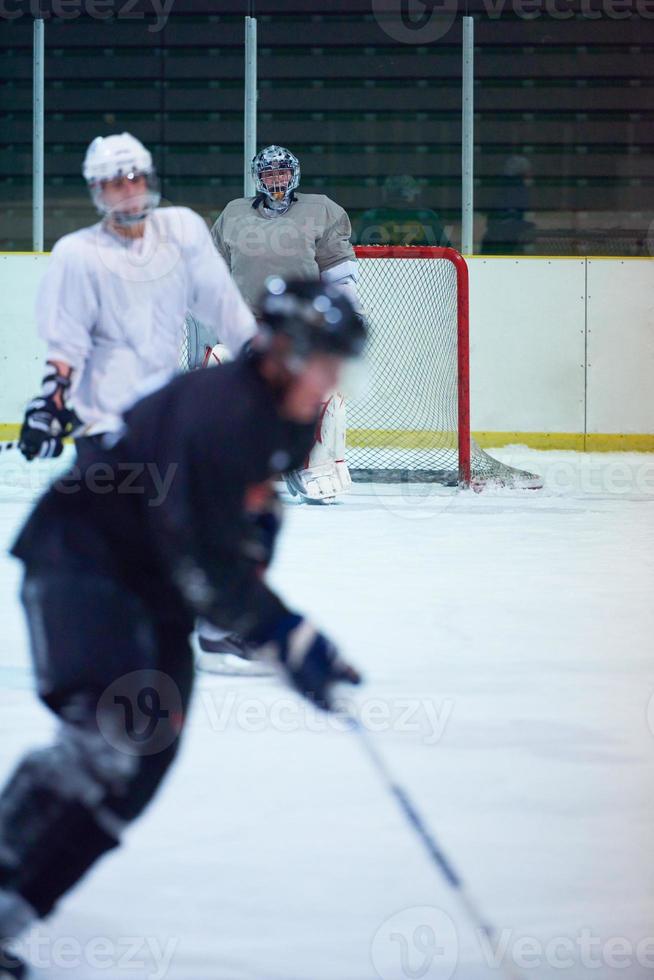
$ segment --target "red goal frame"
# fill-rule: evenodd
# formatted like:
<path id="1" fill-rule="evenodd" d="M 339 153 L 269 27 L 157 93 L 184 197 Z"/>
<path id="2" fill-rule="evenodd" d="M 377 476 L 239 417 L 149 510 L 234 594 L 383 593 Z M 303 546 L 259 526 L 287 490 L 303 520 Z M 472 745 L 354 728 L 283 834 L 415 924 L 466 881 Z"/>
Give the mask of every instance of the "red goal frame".
<path id="1" fill-rule="evenodd" d="M 464 258 L 455 249 L 432 246 L 409 246 L 359 245 L 354 248 L 357 258 L 374 259 L 382 258 L 393 259 L 429 259 L 450 261 L 453 265 L 456 273 L 457 293 L 457 361 L 458 377 L 457 381 L 458 403 L 458 463 L 460 484 L 469 485 L 471 480 L 470 398 L 469 315 L 469 285 L 468 268 Z"/>

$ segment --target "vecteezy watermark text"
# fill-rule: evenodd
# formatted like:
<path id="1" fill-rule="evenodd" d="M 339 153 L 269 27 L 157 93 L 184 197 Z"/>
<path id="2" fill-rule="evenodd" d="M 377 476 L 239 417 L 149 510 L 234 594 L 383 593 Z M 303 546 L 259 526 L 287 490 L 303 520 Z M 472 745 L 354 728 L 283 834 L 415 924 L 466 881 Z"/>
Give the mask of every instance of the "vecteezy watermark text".
<path id="1" fill-rule="evenodd" d="M 137 971 L 146 980 L 164 980 L 170 969 L 172 961 L 179 944 L 179 938 L 170 938 L 163 942 L 153 936 L 120 936 L 116 937 L 98 936 L 92 937 L 83 942 L 76 937 L 61 935 L 54 937 L 46 934 L 37 926 L 18 942 L 13 944 L 17 954 L 25 958 L 36 969 L 76 970 L 81 969 L 102 971 L 104 975 L 114 976 L 127 971 Z"/>
<path id="2" fill-rule="evenodd" d="M 554 936 L 546 940 L 526 935 L 517 935 L 512 929 L 502 929 L 496 936 L 493 942 L 485 935 L 479 932 L 478 939 L 485 961 L 492 968 L 497 968 L 503 963 L 510 963 L 520 970 L 532 970 L 545 967 L 556 970 L 596 970 L 606 967 L 612 970 L 623 970 L 636 966 L 649 970 L 654 967 L 654 937 L 644 937 L 637 942 L 622 936 L 598 936 L 592 929 L 585 927 L 573 934 Z"/>
<path id="3" fill-rule="evenodd" d="M 13 21 L 28 15 L 38 19 L 68 22 L 85 15 L 95 20 L 105 22 L 115 20 L 143 21 L 152 16 L 156 19 L 146 27 L 149 33 L 158 33 L 165 27 L 174 4 L 175 0 L 0 0 L 0 19 Z"/>
<path id="4" fill-rule="evenodd" d="M 212 732 L 220 733 L 232 727 L 254 733 L 273 730 L 281 733 L 338 731 L 349 731 L 348 717 L 356 716 L 362 726 L 372 733 L 392 732 L 418 736 L 425 745 L 435 745 L 442 739 L 454 709 L 454 699 L 445 698 L 438 702 L 426 697 L 367 698 L 355 701 L 345 698 L 336 698 L 333 712 L 319 712 L 302 699 L 292 696 L 264 699 L 243 696 L 232 690 L 218 696 L 214 691 L 204 690 L 199 693 L 199 704 Z"/>
<path id="5" fill-rule="evenodd" d="M 166 499 L 177 471 L 177 464 L 170 463 L 163 474 L 155 463 L 130 462 L 116 463 L 96 462 L 83 469 L 75 465 L 61 478 L 55 482 L 54 487 L 56 491 L 65 495 L 72 495 L 79 492 L 83 487 L 92 494 L 105 495 L 113 493 L 121 495 L 148 495 L 147 507 L 159 507 Z"/>
<path id="6" fill-rule="evenodd" d="M 556 971 L 561 976 L 578 977 L 581 970 L 585 973 L 605 969 L 623 971 L 636 967 L 646 972 L 654 969 L 654 936 L 646 936 L 636 939 L 615 935 L 600 935 L 588 926 L 566 935 L 560 934 L 546 938 L 527 935 L 506 927 L 495 931 L 493 939 L 479 929 L 475 930 L 478 962 L 494 972 L 507 968 L 521 972 L 540 970 Z M 381 980 L 447 980 L 455 974 L 460 958 L 458 935 L 454 921 L 442 908 L 428 906 L 416 906 L 399 910 L 384 921 L 372 937 L 370 949 L 371 959 Z"/>
<path id="7" fill-rule="evenodd" d="M 481 0 L 482 15 L 491 20 L 499 20 L 505 13 L 526 21 L 545 19 L 566 21 L 576 17 L 585 20 L 597 20 L 654 19 L 654 0 Z M 391 38 L 402 43 L 422 46 L 433 43 L 445 37 L 455 22 L 459 13 L 464 13 L 464 5 L 456 0 L 372 0 L 373 13 L 381 29 Z"/>

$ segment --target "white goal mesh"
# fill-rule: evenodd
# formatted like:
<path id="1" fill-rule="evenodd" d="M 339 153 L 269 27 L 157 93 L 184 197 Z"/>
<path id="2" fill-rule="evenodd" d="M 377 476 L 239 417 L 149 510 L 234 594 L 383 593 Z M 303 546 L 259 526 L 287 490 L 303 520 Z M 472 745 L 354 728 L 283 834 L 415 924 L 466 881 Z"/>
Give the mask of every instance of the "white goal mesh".
<path id="1" fill-rule="evenodd" d="M 370 336 L 368 348 L 369 381 L 364 396 L 348 402 L 347 459 L 354 480 L 391 482 L 410 481 L 479 485 L 491 483 L 517 487 L 538 487 L 543 484 L 538 476 L 509 467 L 482 450 L 470 437 L 468 402 L 469 379 L 467 270 L 463 259 L 451 249 L 424 247 L 375 246 L 356 248 L 359 265 L 358 291 L 369 322 Z M 212 347 L 211 333 L 196 319 L 187 314 L 184 339 L 180 353 L 180 369 L 191 370 L 202 365 L 206 349 Z"/>
<path id="2" fill-rule="evenodd" d="M 348 441 L 347 460 L 355 479 L 392 481 L 409 480 L 438 482 L 447 484 L 492 482 L 514 486 L 540 486 L 537 476 L 508 467 L 486 453 L 470 439 L 468 401 L 468 372 L 467 271 L 463 259 L 451 249 L 420 247 L 376 247 L 356 248 L 359 261 L 359 294 L 369 321 L 369 381 L 364 396 L 348 403 Z"/>

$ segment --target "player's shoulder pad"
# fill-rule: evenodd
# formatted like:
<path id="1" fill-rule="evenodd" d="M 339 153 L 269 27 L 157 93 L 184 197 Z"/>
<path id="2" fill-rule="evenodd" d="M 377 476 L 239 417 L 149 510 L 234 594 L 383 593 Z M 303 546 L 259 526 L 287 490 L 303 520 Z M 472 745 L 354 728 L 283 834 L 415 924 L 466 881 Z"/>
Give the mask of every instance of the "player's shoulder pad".
<path id="1" fill-rule="evenodd" d="M 157 228 L 165 232 L 165 240 L 176 242 L 183 249 L 196 249 L 209 235 L 209 229 L 206 222 L 202 216 L 188 207 L 175 206 L 156 209 L 150 218 Z"/>
<path id="2" fill-rule="evenodd" d="M 230 210 L 234 210 L 238 208 L 242 208 L 244 205 L 251 206 L 253 202 L 254 198 L 250 197 L 241 197 L 230 200 L 223 209 L 222 214 Z"/>
<path id="3" fill-rule="evenodd" d="M 212 228 L 216 226 L 220 221 L 221 225 L 227 219 L 232 217 L 232 215 L 237 216 L 241 213 L 247 212 L 251 207 L 253 199 L 244 197 L 230 200 L 222 209 L 216 220 L 212 224 Z"/>
<path id="4" fill-rule="evenodd" d="M 298 197 L 298 201 L 304 200 L 305 204 L 312 206 L 318 209 L 322 209 L 327 214 L 333 216 L 345 213 L 344 208 L 335 201 L 326 195 L 322 194 L 303 194 Z"/>
<path id="5" fill-rule="evenodd" d="M 64 259 L 84 257 L 93 245 L 96 237 L 99 232 L 101 227 L 100 222 L 98 224 L 77 230 L 63 236 L 56 242 L 51 251 L 51 256 L 60 259 Z"/>
<path id="6" fill-rule="evenodd" d="M 221 227 L 229 227 L 235 222 L 238 226 L 242 220 L 254 213 L 252 207 L 254 198 L 241 197 L 230 200 L 223 208 L 216 222 L 220 222 Z"/>
<path id="7" fill-rule="evenodd" d="M 224 207 L 212 227 L 212 233 L 216 228 L 222 236 L 229 238 L 231 232 L 235 229 L 239 229 L 243 220 L 247 220 L 253 213 L 252 206 L 254 198 L 242 197 L 230 200 Z"/>
<path id="8" fill-rule="evenodd" d="M 319 194 L 299 192 L 296 195 L 298 203 L 304 203 L 310 205 L 324 205 L 331 200 L 325 194 Z"/>
<path id="9" fill-rule="evenodd" d="M 195 211 L 185 206 L 172 206 L 163 208 L 157 208 L 153 214 L 153 218 L 158 222 L 161 222 L 171 227 L 174 232 L 176 226 L 180 228 L 189 227 L 197 227 L 201 226 L 207 228 L 206 222 L 202 216 Z"/>

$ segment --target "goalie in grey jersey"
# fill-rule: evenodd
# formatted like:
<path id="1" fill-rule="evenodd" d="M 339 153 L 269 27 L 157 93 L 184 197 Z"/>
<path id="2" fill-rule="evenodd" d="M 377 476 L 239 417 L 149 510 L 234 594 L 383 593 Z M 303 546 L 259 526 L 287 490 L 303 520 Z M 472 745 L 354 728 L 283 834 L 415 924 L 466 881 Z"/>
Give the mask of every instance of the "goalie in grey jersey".
<path id="1" fill-rule="evenodd" d="M 336 287 L 346 295 L 360 316 L 364 314 L 356 292 L 357 264 L 350 238 L 351 230 L 350 220 L 343 208 L 325 195 L 296 193 L 300 183 L 300 163 L 287 148 L 271 145 L 260 151 L 252 160 L 252 172 L 257 191 L 256 197 L 235 199 L 228 203 L 212 229 L 213 238 L 244 297 L 256 315 L 258 301 L 270 276 L 292 279 L 320 280 Z M 336 391 L 324 405 L 317 428 L 315 444 L 302 469 L 287 475 L 287 485 L 292 493 L 309 502 L 329 503 L 350 488 L 351 480 L 345 460 L 346 419 L 344 397 Z"/>

